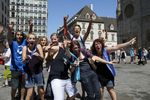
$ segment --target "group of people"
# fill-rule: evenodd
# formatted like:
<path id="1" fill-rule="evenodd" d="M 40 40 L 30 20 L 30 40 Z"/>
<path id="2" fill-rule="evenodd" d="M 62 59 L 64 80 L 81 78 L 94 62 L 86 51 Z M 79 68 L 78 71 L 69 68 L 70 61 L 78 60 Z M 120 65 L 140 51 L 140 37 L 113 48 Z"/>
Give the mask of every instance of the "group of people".
<path id="1" fill-rule="evenodd" d="M 112 52 L 111 55 L 111 60 L 116 59 L 118 63 L 124 62 L 124 64 L 128 64 L 126 63 L 132 64 L 136 64 L 140 65 L 141 64 L 145 65 L 150 58 L 149 54 L 150 56 L 150 52 L 149 48 L 148 50 L 144 48 L 139 47 L 138 49 L 135 48 L 131 46 L 128 51 L 129 51 L 128 55 L 125 50 L 123 48 L 119 50 L 115 51 L 117 52 Z M 129 62 L 127 62 L 127 54 L 130 58 Z"/>
<path id="2" fill-rule="evenodd" d="M 147 50 L 144 48 L 139 47 L 137 50 L 135 48 L 131 47 L 130 50 L 130 63 L 133 64 L 133 63 L 136 64 L 140 65 L 141 64 L 145 65 L 147 62 L 148 57 L 149 53 L 148 50 Z"/>
<path id="3" fill-rule="evenodd" d="M 68 100 L 73 100 L 78 96 L 79 92 L 76 86 L 77 81 L 81 82 L 82 92 L 81 99 L 84 99 L 85 97 L 84 93 L 86 93 L 86 100 L 103 100 L 104 88 L 106 87 L 109 94 L 112 100 L 117 100 L 116 92 L 114 88 L 115 84 L 115 76 L 116 74 L 114 66 L 115 61 L 111 61 L 109 54 L 114 51 L 124 48 L 135 43 L 136 38 L 134 38 L 125 43 L 112 47 L 105 46 L 105 37 L 100 37 L 94 40 L 90 50 L 87 50 L 85 43 L 91 28 L 92 22 L 92 17 L 89 23 L 89 25 L 86 33 L 85 33 L 83 37 L 80 33 L 81 29 L 80 25 L 74 25 L 74 33 L 68 32 L 66 22 L 68 17 L 64 17 L 64 35 L 63 40 L 60 44 L 58 33 L 53 33 L 50 37 L 50 41 L 49 43 L 47 37 L 42 37 L 38 40 L 33 32 L 26 35 L 21 31 L 13 32 L 13 26 L 11 23 L 9 26 L 8 37 L 6 41 L 9 45 L 11 53 L 10 60 L 11 82 L 11 99 L 14 100 L 17 92 L 17 90 L 21 100 L 25 100 L 23 99 L 29 100 L 33 99 L 36 87 L 37 87 L 37 91 L 40 99 L 43 100 L 47 99 L 54 100 L 64 100 L 65 98 L 64 92 L 66 92 Z M 45 90 L 44 88 L 45 82 L 44 80 L 43 65 L 46 65 L 49 73 L 48 80 L 46 84 L 51 86 L 51 91 L 52 95 L 46 96 L 50 91 L 44 91 L 48 89 L 47 85 Z M 78 77 L 76 72 L 78 71 Z M 0 28 L 1 30 L 1 25 Z"/>

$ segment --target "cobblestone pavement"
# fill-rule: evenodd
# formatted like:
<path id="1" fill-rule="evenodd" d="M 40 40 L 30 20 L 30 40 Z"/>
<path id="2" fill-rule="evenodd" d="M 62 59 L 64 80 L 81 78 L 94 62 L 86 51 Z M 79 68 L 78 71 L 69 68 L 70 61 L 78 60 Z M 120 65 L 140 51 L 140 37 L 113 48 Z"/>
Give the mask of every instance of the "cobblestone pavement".
<path id="1" fill-rule="evenodd" d="M 115 88 L 117 93 L 118 100 L 150 100 L 150 67 L 150 61 L 148 61 L 148 64 L 144 65 L 130 64 L 126 64 L 120 63 L 122 64 L 118 64 L 114 65 L 116 66 L 117 74 L 115 84 L 116 84 Z M 10 100 L 10 87 L 0 87 L 0 100 Z M 2 86 L 3 80 L 1 75 L 2 75 L 3 66 L 0 66 L 0 86 Z M 111 100 L 109 95 L 106 90 L 104 96 L 104 100 Z M 44 72 L 46 79 L 45 79 L 46 81 L 47 77 L 48 74 L 45 69 Z M 80 88 L 80 84 L 78 84 L 79 91 L 81 91 Z"/>

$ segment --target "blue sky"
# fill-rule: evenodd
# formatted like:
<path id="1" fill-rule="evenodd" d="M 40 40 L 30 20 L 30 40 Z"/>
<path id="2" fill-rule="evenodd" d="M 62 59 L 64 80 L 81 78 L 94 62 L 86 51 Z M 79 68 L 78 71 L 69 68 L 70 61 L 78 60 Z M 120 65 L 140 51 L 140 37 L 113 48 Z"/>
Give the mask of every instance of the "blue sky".
<path id="1" fill-rule="evenodd" d="M 117 0 L 48 0 L 48 36 L 52 33 L 57 31 L 58 28 L 63 25 L 63 18 L 65 15 L 69 15 L 69 19 L 70 18 L 74 15 L 82 8 L 86 5 L 93 4 L 93 8 L 95 13 L 99 16 L 116 17 L 116 12 Z"/>

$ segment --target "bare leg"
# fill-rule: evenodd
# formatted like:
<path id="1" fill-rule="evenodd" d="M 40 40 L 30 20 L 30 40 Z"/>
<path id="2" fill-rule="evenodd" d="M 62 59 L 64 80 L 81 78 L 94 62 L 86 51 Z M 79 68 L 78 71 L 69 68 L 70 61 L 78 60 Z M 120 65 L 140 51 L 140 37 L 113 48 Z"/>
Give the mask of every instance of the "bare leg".
<path id="1" fill-rule="evenodd" d="M 109 87 L 111 88 L 107 88 L 107 92 L 108 91 L 110 96 L 112 100 L 117 100 L 116 92 L 115 91 L 113 87 Z"/>
<path id="2" fill-rule="evenodd" d="M 45 95 L 44 91 L 44 87 L 43 86 L 39 86 L 41 87 L 38 87 L 38 93 L 40 96 L 41 100 L 44 100 L 44 93 Z"/>
<path id="3" fill-rule="evenodd" d="M 33 93 L 33 88 L 31 88 L 27 89 L 27 91 L 26 100 L 31 100 Z"/>
<path id="4" fill-rule="evenodd" d="M 26 90 L 23 86 L 23 88 L 21 88 L 21 96 L 20 100 L 24 100 L 25 94 L 26 94 Z"/>
<path id="5" fill-rule="evenodd" d="M 100 88 L 100 100 L 103 100 L 104 92 L 104 87 Z"/>
<path id="6" fill-rule="evenodd" d="M 17 89 L 15 89 L 11 88 L 11 100 L 15 100 L 15 96 Z"/>

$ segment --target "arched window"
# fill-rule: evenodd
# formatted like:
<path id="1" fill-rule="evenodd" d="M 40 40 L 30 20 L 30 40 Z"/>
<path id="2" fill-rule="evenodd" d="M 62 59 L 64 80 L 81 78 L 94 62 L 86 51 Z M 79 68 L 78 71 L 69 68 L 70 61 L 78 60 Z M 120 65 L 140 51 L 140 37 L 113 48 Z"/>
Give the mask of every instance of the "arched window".
<path id="1" fill-rule="evenodd" d="M 126 17 L 129 18 L 133 16 L 134 12 L 134 6 L 132 4 L 128 4 L 125 8 L 124 12 Z"/>

